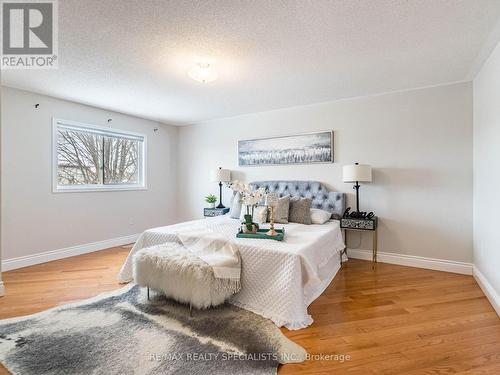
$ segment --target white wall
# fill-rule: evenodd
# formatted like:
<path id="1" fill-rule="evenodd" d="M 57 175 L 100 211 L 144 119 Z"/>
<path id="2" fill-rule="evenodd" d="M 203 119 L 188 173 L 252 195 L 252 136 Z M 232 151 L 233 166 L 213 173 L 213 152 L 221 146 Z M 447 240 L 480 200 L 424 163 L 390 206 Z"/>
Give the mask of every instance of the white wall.
<path id="1" fill-rule="evenodd" d="M 1 221 L 3 261 L 28 255 L 137 234 L 147 228 L 169 224 L 175 221 L 176 207 L 176 186 L 177 128 L 142 119 L 14 89 L 2 87 L 1 185 L 2 192 Z M 52 117 L 105 126 L 107 118 L 112 118 L 112 127 L 146 134 L 148 138 L 147 159 L 148 190 L 142 191 L 64 193 L 52 193 L 51 167 L 52 147 Z M 35 102 L 40 104 L 39 110 L 34 108 Z"/>
<path id="2" fill-rule="evenodd" d="M 233 178 L 249 181 L 267 179 L 321 180 L 335 190 L 348 193 L 351 205 L 353 198 L 352 186 L 342 182 L 341 165 L 358 161 L 374 166 L 374 182 L 361 187 L 361 209 L 374 211 L 380 218 L 379 251 L 391 252 L 465 262 L 472 262 L 472 89 L 470 83 L 458 84 L 291 108 L 212 121 L 180 128 L 179 133 L 179 164 L 178 183 L 180 220 L 201 217 L 205 194 L 217 192 L 217 184 L 209 182 L 209 170 L 218 166 L 233 170 Z M 238 168 L 237 163 L 237 140 L 250 138 L 308 132 L 333 128 L 335 132 L 335 164 L 255 167 Z M 368 236 L 360 246 L 365 249 L 371 249 Z M 354 234 L 350 247 L 358 245 Z M 226 199 L 231 194 L 225 189 Z"/>
<path id="3" fill-rule="evenodd" d="M 474 118 L 474 255 L 475 273 L 479 282 L 500 314 L 500 232 L 498 228 L 500 209 L 500 169 L 499 165 L 500 159 L 500 45 L 499 43 L 474 80 L 473 86 Z"/>

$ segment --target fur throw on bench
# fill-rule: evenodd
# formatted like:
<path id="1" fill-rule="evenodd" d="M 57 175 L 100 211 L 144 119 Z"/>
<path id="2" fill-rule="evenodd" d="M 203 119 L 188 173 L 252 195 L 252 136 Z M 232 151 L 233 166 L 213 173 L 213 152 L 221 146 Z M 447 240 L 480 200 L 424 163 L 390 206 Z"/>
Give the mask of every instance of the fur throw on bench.
<path id="1" fill-rule="evenodd" d="M 167 297 L 182 303 L 190 304 L 198 309 L 202 309 L 222 304 L 239 289 L 239 278 L 237 285 L 238 289 L 233 288 L 236 284 L 228 278 L 216 278 L 213 269 L 210 265 L 181 244 L 173 242 L 142 249 L 134 255 L 133 264 L 134 281 L 139 285 L 162 291 Z"/>

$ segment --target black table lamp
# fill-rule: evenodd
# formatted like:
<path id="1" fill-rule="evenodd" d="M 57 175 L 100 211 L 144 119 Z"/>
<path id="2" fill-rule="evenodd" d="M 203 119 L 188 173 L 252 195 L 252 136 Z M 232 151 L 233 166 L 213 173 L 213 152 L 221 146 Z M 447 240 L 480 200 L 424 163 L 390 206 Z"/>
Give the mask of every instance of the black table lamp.
<path id="1" fill-rule="evenodd" d="M 211 178 L 212 182 L 218 182 L 220 191 L 219 204 L 216 208 L 225 208 L 225 207 L 222 203 L 222 188 L 223 182 L 228 182 L 232 181 L 230 179 L 231 175 L 230 170 L 224 169 L 221 168 L 223 167 L 219 167 L 219 168 L 212 171 L 211 174 Z"/>
<path id="2" fill-rule="evenodd" d="M 346 183 L 355 183 L 354 187 L 353 187 L 356 191 L 356 212 L 360 212 L 359 209 L 359 182 L 372 182 L 372 169 L 370 165 L 364 165 L 357 163 L 353 165 L 347 165 L 343 167 L 343 181 Z"/>

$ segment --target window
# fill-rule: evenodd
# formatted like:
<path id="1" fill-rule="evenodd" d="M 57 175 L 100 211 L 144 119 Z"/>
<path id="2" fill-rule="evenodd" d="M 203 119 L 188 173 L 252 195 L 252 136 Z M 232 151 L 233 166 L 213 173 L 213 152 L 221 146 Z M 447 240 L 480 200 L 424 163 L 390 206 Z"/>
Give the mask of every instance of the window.
<path id="1" fill-rule="evenodd" d="M 87 125 L 65 120 L 54 119 L 53 124 L 54 148 L 54 191 L 124 190 L 145 188 L 145 147 L 146 139 L 144 135 L 103 127 Z"/>

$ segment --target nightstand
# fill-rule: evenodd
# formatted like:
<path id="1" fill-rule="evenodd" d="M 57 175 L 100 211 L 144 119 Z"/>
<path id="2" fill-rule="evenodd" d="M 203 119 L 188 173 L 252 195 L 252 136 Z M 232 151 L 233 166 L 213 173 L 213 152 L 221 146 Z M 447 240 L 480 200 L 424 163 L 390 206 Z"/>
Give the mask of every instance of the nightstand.
<path id="1" fill-rule="evenodd" d="M 229 212 L 230 209 L 228 208 L 204 208 L 204 216 L 207 217 L 213 217 L 217 216 L 224 215 Z"/>
<path id="2" fill-rule="evenodd" d="M 372 260 L 374 264 L 377 263 L 377 246 L 378 236 L 377 232 L 378 226 L 378 219 L 375 215 L 372 219 L 354 218 L 342 218 L 340 224 L 341 229 L 344 231 L 344 240 L 346 244 L 346 247 L 342 253 L 341 251 L 341 258 L 343 253 L 347 253 L 347 231 L 368 232 L 372 232 Z"/>

